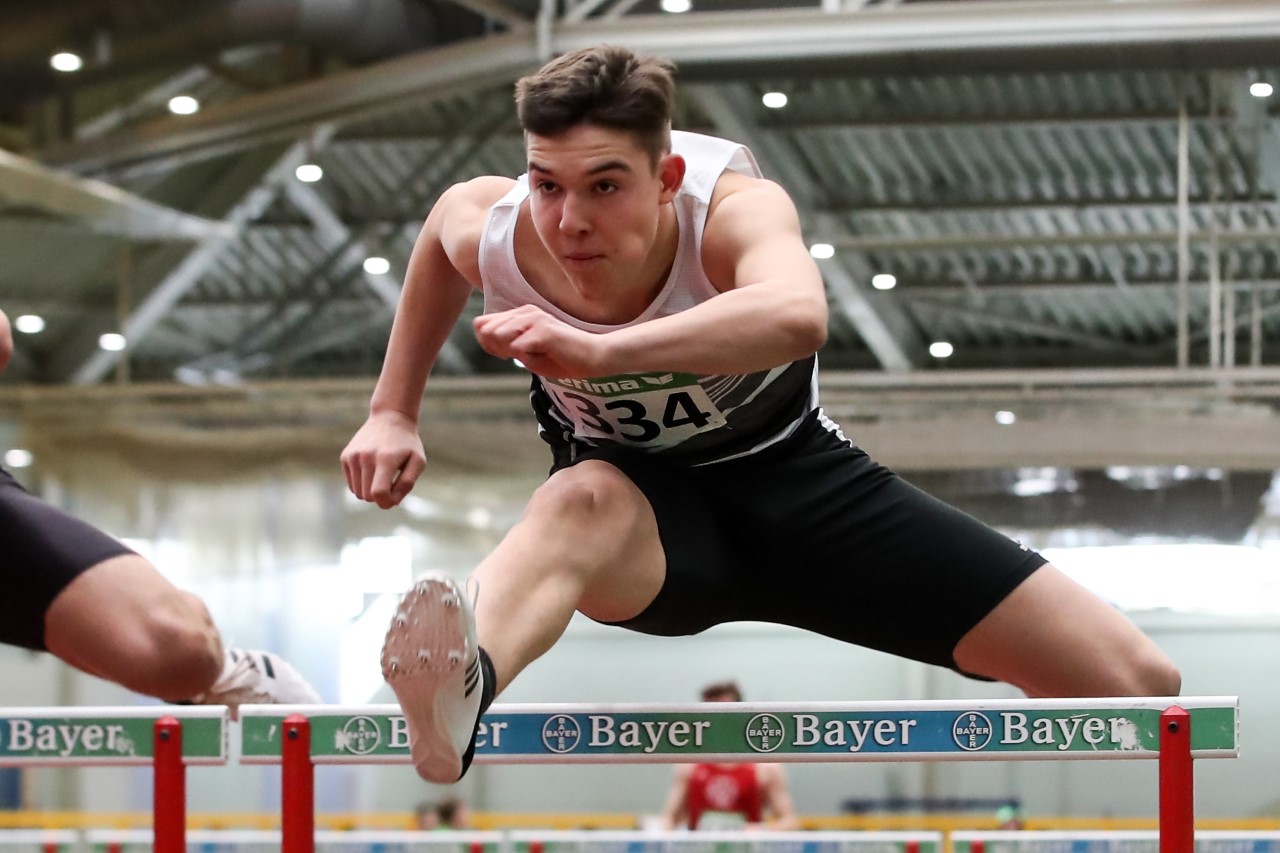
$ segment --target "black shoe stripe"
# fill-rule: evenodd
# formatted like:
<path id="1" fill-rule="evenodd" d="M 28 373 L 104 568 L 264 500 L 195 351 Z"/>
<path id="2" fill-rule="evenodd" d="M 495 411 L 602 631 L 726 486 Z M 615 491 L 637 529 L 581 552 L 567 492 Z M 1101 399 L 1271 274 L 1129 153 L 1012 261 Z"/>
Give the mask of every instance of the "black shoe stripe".
<path id="1" fill-rule="evenodd" d="M 276 678 L 269 655 L 263 653 L 261 656 L 266 674 L 272 678 Z"/>
<path id="2" fill-rule="evenodd" d="M 474 690 L 479 680 L 479 674 L 477 673 L 474 675 L 466 677 L 465 683 L 466 695 L 470 695 Z"/>

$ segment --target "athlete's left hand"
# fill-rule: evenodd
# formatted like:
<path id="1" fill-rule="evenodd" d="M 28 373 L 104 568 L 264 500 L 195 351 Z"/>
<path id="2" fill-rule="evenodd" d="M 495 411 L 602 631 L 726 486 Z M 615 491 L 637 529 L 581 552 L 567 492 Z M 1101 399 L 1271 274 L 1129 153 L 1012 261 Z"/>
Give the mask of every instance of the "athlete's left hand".
<path id="1" fill-rule="evenodd" d="M 485 351 L 497 357 L 517 359 L 531 372 L 549 378 L 583 379 L 599 376 L 606 372 L 602 362 L 604 347 L 603 336 L 581 330 L 555 318 L 536 306 L 526 305 L 511 310 L 478 316 L 473 323 L 478 342 Z"/>

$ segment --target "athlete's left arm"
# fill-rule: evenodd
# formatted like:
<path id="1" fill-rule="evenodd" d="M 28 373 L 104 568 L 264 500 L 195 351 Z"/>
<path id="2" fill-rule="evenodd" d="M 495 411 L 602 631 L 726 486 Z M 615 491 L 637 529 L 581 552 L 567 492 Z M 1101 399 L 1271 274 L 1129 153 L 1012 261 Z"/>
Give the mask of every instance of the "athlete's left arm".
<path id="1" fill-rule="evenodd" d="M 757 778 L 761 787 L 764 813 L 769 828 L 776 830 L 790 830 L 799 828 L 799 822 L 796 816 L 782 765 L 774 764 L 757 765 Z"/>
<path id="2" fill-rule="evenodd" d="M 814 354 L 825 343 L 827 331 L 827 303 L 822 277 L 803 240 L 796 208 L 786 192 L 771 181 L 732 176 L 735 189 L 723 195 L 713 207 L 704 230 L 702 258 L 705 271 L 722 293 L 687 310 L 603 335 L 605 373 L 652 370 L 700 373 L 744 373 L 773 368 Z"/>

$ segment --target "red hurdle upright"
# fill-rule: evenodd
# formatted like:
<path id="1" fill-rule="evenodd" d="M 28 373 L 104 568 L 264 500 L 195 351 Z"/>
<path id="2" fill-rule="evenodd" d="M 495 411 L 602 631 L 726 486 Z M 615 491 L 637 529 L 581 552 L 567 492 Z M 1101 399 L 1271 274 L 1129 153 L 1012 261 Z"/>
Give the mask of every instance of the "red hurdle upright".
<path id="1" fill-rule="evenodd" d="M 1175 705 L 1166 709 L 1160 716 L 1159 763 L 1159 853 L 1194 853 L 1195 841 L 1193 794 L 1194 788 L 1191 742 L 1191 715 L 1182 707 Z"/>
<path id="2" fill-rule="evenodd" d="M 173 716 L 163 716 L 156 721 L 154 727 L 154 814 L 153 819 L 154 853 L 186 853 L 185 831 L 185 769 L 183 758 L 181 722 Z"/>
<path id="3" fill-rule="evenodd" d="M 314 766 L 311 754 L 311 727 L 308 719 L 300 714 L 291 714 L 285 718 L 283 726 L 282 767 L 282 853 L 314 853 Z"/>

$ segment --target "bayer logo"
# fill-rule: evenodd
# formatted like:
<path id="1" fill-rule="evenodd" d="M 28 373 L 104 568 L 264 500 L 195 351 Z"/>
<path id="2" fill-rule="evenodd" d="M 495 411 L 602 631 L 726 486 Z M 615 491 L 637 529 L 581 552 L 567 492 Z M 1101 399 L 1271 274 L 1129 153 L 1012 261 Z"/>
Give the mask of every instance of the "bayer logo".
<path id="1" fill-rule="evenodd" d="M 378 746 L 381 740 L 381 733 L 377 722 L 369 716 L 357 716 L 349 719 L 335 737 L 335 745 L 338 750 L 357 755 L 366 755 L 372 753 Z"/>
<path id="2" fill-rule="evenodd" d="M 771 752 L 779 748 L 782 744 L 786 735 L 785 727 L 780 717 L 770 714 L 758 714 L 748 721 L 745 734 L 748 745 L 757 752 Z"/>
<path id="3" fill-rule="evenodd" d="M 561 754 L 570 752 L 577 748 L 581 739 L 582 729 L 576 718 L 565 715 L 555 715 L 548 718 L 544 724 L 541 731 L 542 740 L 547 749 L 552 752 Z"/>
<path id="4" fill-rule="evenodd" d="M 991 722 L 984 714 L 977 712 L 964 712 L 957 717 L 953 724 L 953 739 L 960 748 L 966 751 L 974 751 L 983 749 L 991 741 L 993 730 Z"/>

